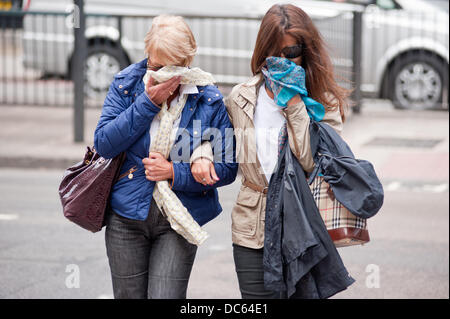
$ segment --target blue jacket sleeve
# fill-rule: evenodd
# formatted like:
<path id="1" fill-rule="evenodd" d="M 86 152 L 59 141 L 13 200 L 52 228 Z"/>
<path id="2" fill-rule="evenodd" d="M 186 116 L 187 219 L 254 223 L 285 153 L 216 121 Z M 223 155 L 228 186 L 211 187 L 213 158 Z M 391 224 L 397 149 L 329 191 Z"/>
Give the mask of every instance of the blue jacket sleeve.
<path id="1" fill-rule="evenodd" d="M 217 174 L 220 180 L 211 186 L 205 186 L 195 180 L 191 172 L 190 163 L 180 162 L 173 162 L 174 176 L 172 189 L 179 191 L 200 192 L 227 185 L 232 183 L 236 178 L 238 168 L 238 164 L 235 159 L 235 138 L 233 132 L 233 128 L 230 121 L 224 104 L 222 100 L 218 100 L 218 111 L 211 122 L 211 126 L 220 130 L 221 138 L 216 138 L 210 143 L 214 151 L 214 155 L 215 161 L 214 166 Z"/>
<path id="2" fill-rule="evenodd" d="M 143 133 L 149 126 L 155 115 L 160 111 L 159 107 L 152 103 L 145 92 L 138 96 L 134 103 L 127 105 L 127 97 L 122 96 L 117 87 L 117 82 L 113 80 L 104 103 L 101 116 L 95 131 L 94 138 L 94 147 L 101 156 L 105 158 L 113 158 L 130 147 Z"/>

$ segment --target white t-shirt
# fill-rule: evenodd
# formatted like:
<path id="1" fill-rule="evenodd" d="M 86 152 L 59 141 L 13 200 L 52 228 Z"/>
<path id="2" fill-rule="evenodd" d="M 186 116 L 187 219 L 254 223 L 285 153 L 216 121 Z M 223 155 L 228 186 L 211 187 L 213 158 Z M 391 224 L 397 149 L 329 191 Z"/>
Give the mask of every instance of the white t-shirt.
<path id="1" fill-rule="evenodd" d="M 195 94 L 199 93 L 196 85 L 190 84 L 180 85 L 179 95 L 173 99 L 170 104 L 170 108 L 174 106 L 179 102 L 181 95 L 190 94 Z M 153 120 L 150 127 L 150 143 L 155 140 L 160 124 L 160 119 L 158 115 L 156 115 Z M 174 122 L 173 128 L 171 136 L 171 141 L 174 141 L 181 119 L 181 112 L 178 118 Z"/>
<path id="2" fill-rule="evenodd" d="M 270 179 L 278 160 L 278 138 L 280 130 L 286 121 L 281 107 L 276 104 L 273 99 L 269 97 L 263 84 L 260 88 L 258 93 L 253 122 L 254 120 L 257 155 L 267 180 L 269 183 Z"/>

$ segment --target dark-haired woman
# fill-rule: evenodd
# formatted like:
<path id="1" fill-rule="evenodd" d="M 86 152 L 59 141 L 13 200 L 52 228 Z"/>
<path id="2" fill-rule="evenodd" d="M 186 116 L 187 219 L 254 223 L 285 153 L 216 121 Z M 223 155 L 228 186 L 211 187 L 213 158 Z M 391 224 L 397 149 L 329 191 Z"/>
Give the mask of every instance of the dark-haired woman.
<path id="1" fill-rule="evenodd" d="M 280 146 L 288 142 L 293 153 L 306 172 L 312 172 L 314 165 L 310 144 L 309 129 L 310 117 L 327 123 L 340 133 L 345 119 L 344 113 L 349 92 L 338 85 L 335 80 L 331 60 L 325 48 L 324 42 L 309 16 L 301 9 L 292 5 L 273 5 L 263 18 L 257 38 L 251 64 L 252 71 L 254 75 L 249 81 L 235 86 L 225 102 L 230 119 L 234 127 L 237 144 L 236 155 L 243 176 L 242 185 L 232 212 L 232 235 L 234 260 L 242 298 L 276 298 L 285 297 L 281 293 L 265 290 L 264 283 L 263 256 L 265 216 L 268 184 L 276 166 Z M 205 172 L 207 165 L 199 162 L 192 165 L 193 176 L 199 181 L 204 177 L 198 172 Z M 300 93 L 292 96 L 283 91 L 286 87 Z M 306 87 L 300 88 L 297 83 L 304 81 Z M 203 147 L 210 147 L 206 142 Z M 203 170 L 200 165 L 205 165 Z"/>

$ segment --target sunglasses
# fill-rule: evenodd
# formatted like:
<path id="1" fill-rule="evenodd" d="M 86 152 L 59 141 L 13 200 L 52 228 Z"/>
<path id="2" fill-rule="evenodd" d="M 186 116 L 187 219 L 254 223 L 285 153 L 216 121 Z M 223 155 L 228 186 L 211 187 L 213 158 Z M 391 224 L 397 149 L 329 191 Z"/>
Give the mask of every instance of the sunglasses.
<path id="1" fill-rule="evenodd" d="M 303 51 L 303 48 L 301 44 L 298 45 L 286 47 L 281 50 L 281 53 L 288 59 L 292 59 L 297 58 L 301 56 Z"/>
<path id="2" fill-rule="evenodd" d="M 151 65 L 150 63 L 150 59 L 148 59 L 147 66 L 147 70 L 157 71 L 163 67 L 162 65 Z"/>

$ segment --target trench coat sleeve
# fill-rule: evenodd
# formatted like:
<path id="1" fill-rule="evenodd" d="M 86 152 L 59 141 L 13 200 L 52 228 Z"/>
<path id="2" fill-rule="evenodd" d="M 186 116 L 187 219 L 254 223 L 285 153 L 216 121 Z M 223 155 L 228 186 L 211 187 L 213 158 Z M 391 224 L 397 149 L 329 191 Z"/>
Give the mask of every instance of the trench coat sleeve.
<path id="1" fill-rule="evenodd" d="M 341 115 L 338 108 L 333 109 L 329 110 L 325 113 L 325 115 L 323 119 L 322 122 L 326 123 L 330 126 L 340 135 L 342 134 L 343 128 L 343 123 Z"/>
<path id="2" fill-rule="evenodd" d="M 205 158 L 213 162 L 214 160 L 211 143 L 208 141 L 204 141 L 203 143 L 196 148 L 191 156 L 190 160 L 191 164 L 196 160 L 200 158 Z M 232 103 L 231 98 L 231 94 L 226 98 L 224 99 L 224 103 L 226 106 L 227 111 L 230 122 L 233 124 L 232 110 L 230 106 L 230 103 Z"/>
<path id="3" fill-rule="evenodd" d="M 295 156 L 305 171 L 310 172 L 314 169 L 313 155 L 311 149 L 309 128 L 310 120 L 305 105 L 302 100 L 301 102 L 283 109 L 287 122 L 289 144 Z M 331 109 L 326 112 L 322 122 L 326 123 L 329 125 L 340 135 L 343 129 L 343 122 L 338 108 Z"/>
<path id="4" fill-rule="evenodd" d="M 191 166 L 197 159 L 204 158 L 205 158 L 213 162 L 214 160 L 212 149 L 211 145 L 209 141 L 205 141 L 195 149 L 191 156 L 190 160 Z"/>
<path id="5" fill-rule="evenodd" d="M 218 111 L 213 117 L 211 124 L 211 126 L 220 130 L 222 138 L 212 143 L 212 147 L 216 146 L 218 151 L 217 158 L 214 162 L 215 171 L 220 179 L 217 183 L 211 186 L 201 184 L 196 181 L 193 176 L 191 170 L 191 164 L 182 162 L 173 162 L 173 171 L 174 173 L 172 190 L 195 192 L 200 192 L 230 184 L 235 180 L 238 169 L 238 165 L 235 160 L 235 140 L 231 124 L 224 104 L 222 100 L 216 102 Z"/>
<path id="6" fill-rule="evenodd" d="M 290 147 L 299 162 L 305 171 L 310 172 L 314 170 L 314 162 L 310 145 L 310 140 L 309 129 L 310 119 L 305 105 L 302 101 L 298 103 L 287 107 L 283 111 L 285 115 L 287 123 L 288 137 Z"/>

